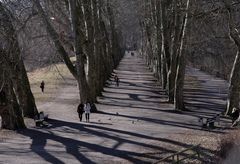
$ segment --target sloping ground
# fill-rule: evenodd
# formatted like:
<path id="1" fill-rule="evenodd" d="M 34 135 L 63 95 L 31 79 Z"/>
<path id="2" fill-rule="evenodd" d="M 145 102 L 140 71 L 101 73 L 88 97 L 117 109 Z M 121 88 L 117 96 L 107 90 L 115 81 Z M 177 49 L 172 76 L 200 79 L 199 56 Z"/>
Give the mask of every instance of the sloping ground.
<path id="1" fill-rule="evenodd" d="M 214 89 L 208 89 L 205 96 L 209 97 L 202 96 L 205 86 L 202 86 L 200 76 L 201 72 L 189 68 L 186 86 L 186 92 L 188 108 L 193 111 L 182 113 L 177 113 L 173 111 L 173 106 L 167 103 L 165 94 L 157 85 L 156 80 L 146 66 L 141 58 L 127 54 L 124 58 L 115 72 L 120 77 L 120 86 L 116 87 L 112 79 L 108 82 L 108 86 L 104 89 L 103 96 L 99 98 L 99 103 L 97 107 L 100 112 L 96 114 L 91 114 L 90 119 L 90 123 L 79 122 L 76 110 L 78 103 L 78 91 L 76 83 L 73 78 L 67 78 L 63 87 L 59 89 L 55 97 L 50 99 L 42 99 L 38 104 L 38 108 L 49 114 L 51 127 L 45 128 L 35 128 L 34 123 L 30 120 L 26 120 L 29 128 L 16 133 L 12 132 L 8 132 L 0 142 L 0 163 L 16 163 L 20 164 L 33 163 L 119 163 L 135 163 L 154 162 L 169 154 L 195 144 L 202 143 L 203 156 L 201 157 L 200 162 L 209 159 L 214 152 L 207 146 L 209 142 L 214 143 L 216 148 L 216 138 L 225 131 L 219 128 L 210 132 L 202 130 L 198 122 L 199 115 L 205 115 L 209 116 L 213 113 L 223 110 L 216 105 L 221 105 L 224 101 L 210 99 L 216 96 Z M 206 83 L 206 87 L 211 87 L 212 83 Z M 209 103 L 216 103 L 210 108 L 205 107 L 209 107 Z M 228 123 L 222 122 L 221 126 L 226 126 Z M 210 76 L 206 77 L 211 81 Z M 200 85 L 203 89 L 199 89 Z"/>
<path id="2" fill-rule="evenodd" d="M 191 68 L 187 68 L 187 77 L 191 78 L 191 81 L 187 80 L 185 84 L 185 99 L 189 107 L 192 111 L 202 113 L 204 117 L 205 116 L 211 116 L 223 112 L 226 106 L 228 84 L 226 81 L 219 78 L 214 77 L 206 73 L 199 71 L 199 69 Z"/>

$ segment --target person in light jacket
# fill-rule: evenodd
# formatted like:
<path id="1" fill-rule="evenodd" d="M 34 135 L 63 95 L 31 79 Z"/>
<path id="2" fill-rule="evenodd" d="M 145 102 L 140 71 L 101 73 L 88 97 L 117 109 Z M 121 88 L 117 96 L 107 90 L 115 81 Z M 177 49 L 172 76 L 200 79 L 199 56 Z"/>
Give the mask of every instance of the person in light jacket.
<path id="1" fill-rule="evenodd" d="M 85 105 L 84 106 L 85 115 L 86 119 L 86 122 L 89 122 L 90 116 L 91 107 L 89 102 L 87 101 Z"/>

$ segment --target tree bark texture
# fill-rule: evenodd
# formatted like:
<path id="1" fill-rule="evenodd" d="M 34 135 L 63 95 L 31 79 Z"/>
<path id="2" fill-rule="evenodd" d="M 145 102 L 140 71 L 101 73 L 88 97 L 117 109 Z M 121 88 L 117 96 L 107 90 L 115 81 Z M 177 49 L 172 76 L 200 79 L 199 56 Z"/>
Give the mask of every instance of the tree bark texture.
<path id="1" fill-rule="evenodd" d="M 235 108 L 239 108 L 240 96 L 240 54 L 239 56 L 240 50 L 240 38 L 239 33 L 234 22 L 232 11 L 231 2 L 233 1 L 229 0 L 225 0 L 224 2 L 228 13 L 228 22 L 229 32 L 229 36 L 234 42 L 237 47 L 237 51 L 234 63 L 232 69 L 230 77 L 229 93 L 228 94 L 227 107 L 225 113 L 227 115 L 232 113 L 232 110 L 235 106 Z"/>
<path id="2" fill-rule="evenodd" d="M 174 102 L 175 110 L 185 110 L 184 99 L 184 95 L 183 91 L 184 85 L 185 72 L 186 62 L 185 51 L 184 51 L 186 44 L 186 37 L 188 21 L 189 14 L 190 0 L 187 0 L 185 11 L 186 12 L 183 21 L 182 28 L 180 38 L 180 46 L 178 56 L 178 61 L 176 77 L 175 82 L 175 94 Z"/>
<path id="3" fill-rule="evenodd" d="M 0 20 L 4 26 L 1 27 L 1 28 L 7 37 L 2 36 L 2 41 L 6 43 L 4 47 L 1 51 L 2 51 L 2 60 L 4 60 L 9 70 L 9 75 L 11 78 L 14 89 L 16 93 L 17 99 L 21 108 L 22 108 L 24 116 L 32 118 L 38 113 L 33 94 L 32 94 L 30 86 L 29 81 L 24 64 L 22 59 L 17 36 L 15 33 L 15 30 L 12 24 L 11 19 L 9 15 L 0 2 Z"/>

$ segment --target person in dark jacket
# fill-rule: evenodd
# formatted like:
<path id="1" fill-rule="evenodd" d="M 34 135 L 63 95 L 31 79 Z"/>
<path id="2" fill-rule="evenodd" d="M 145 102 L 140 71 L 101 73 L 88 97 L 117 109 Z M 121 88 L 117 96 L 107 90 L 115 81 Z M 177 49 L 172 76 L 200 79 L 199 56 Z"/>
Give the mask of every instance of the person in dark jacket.
<path id="1" fill-rule="evenodd" d="M 114 80 L 116 84 L 116 86 L 119 86 L 119 81 L 120 81 L 118 76 L 116 74 L 114 77 Z"/>
<path id="2" fill-rule="evenodd" d="M 78 109 L 77 110 L 80 121 L 82 121 L 82 115 L 84 112 L 84 106 L 81 102 L 78 106 Z"/>
<path id="3" fill-rule="evenodd" d="M 40 86 L 42 93 L 44 93 L 45 83 L 43 80 L 40 85 Z"/>

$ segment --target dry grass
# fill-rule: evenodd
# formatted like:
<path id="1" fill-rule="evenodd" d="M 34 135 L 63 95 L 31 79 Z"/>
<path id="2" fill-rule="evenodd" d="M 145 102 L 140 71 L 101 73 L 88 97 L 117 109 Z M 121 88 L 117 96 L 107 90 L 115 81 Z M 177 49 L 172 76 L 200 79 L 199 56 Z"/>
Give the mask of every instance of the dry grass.
<path id="1" fill-rule="evenodd" d="M 65 79 L 73 79 L 73 77 L 65 65 L 65 64 L 61 63 L 63 64 L 57 64 L 53 65 L 30 72 L 28 74 L 29 79 L 31 87 L 33 93 L 37 103 L 40 103 L 45 101 L 48 100 L 54 99 L 54 98 L 60 88 L 63 87 L 67 80 Z M 45 83 L 45 92 L 43 95 L 40 88 L 40 84 L 43 79 Z"/>

